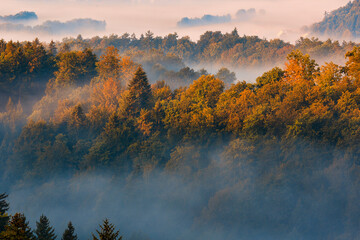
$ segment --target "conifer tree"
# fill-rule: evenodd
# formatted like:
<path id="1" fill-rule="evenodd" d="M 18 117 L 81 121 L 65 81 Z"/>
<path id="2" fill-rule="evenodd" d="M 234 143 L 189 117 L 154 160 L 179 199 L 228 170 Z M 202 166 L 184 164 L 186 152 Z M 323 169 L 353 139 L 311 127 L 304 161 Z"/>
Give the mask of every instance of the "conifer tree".
<path id="1" fill-rule="evenodd" d="M 100 225 L 100 231 L 98 230 L 96 230 L 99 236 L 98 238 L 93 234 L 92 233 L 93 239 L 94 240 L 122 240 L 122 236 L 119 236 L 119 231 L 115 231 L 115 226 L 108 221 L 108 219 L 105 219 L 102 225 Z"/>
<path id="2" fill-rule="evenodd" d="M 55 240 L 56 238 L 53 227 L 50 226 L 50 222 L 48 218 L 46 216 L 42 215 L 41 214 L 39 221 L 40 222 L 36 222 L 35 239 L 38 240 Z"/>
<path id="3" fill-rule="evenodd" d="M 0 232 L 2 232 L 7 224 L 9 220 L 9 216 L 6 213 L 9 208 L 9 204 L 7 203 L 6 199 L 8 196 L 7 194 L 3 193 L 1 194 L 0 195 Z"/>
<path id="4" fill-rule="evenodd" d="M 26 216 L 25 218 L 24 214 L 16 213 L 11 219 L 8 224 L 9 225 L 5 226 L 5 231 L 3 231 L 0 235 L 0 239 L 3 240 L 34 240 L 34 236 L 28 222 L 26 220 Z"/>
<path id="5" fill-rule="evenodd" d="M 71 222 L 69 222 L 68 225 L 67 229 L 64 232 L 61 240 L 78 240 L 78 238 L 76 234 L 74 234 L 75 230 Z"/>
<path id="6" fill-rule="evenodd" d="M 141 67 L 139 67 L 136 72 L 134 77 L 130 82 L 128 86 L 128 94 L 126 98 L 126 105 L 125 110 L 127 114 L 138 116 L 140 114 L 140 110 L 143 109 L 148 109 L 151 107 L 152 103 L 152 96 L 151 87 L 148 81 L 146 74 Z"/>

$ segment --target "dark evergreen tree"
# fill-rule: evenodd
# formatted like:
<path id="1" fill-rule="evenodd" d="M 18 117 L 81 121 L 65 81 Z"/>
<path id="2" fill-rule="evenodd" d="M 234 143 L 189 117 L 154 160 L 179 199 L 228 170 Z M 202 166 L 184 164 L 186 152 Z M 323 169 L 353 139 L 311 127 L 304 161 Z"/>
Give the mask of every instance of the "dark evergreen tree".
<path id="1" fill-rule="evenodd" d="M 40 222 L 36 222 L 36 229 L 34 233 L 35 233 L 35 239 L 38 240 L 55 240 L 56 238 L 53 227 L 50 226 L 50 222 L 48 218 L 46 216 L 42 215 L 41 214 L 39 221 Z"/>
<path id="2" fill-rule="evenodd" d="M 151 107 L 152 103 L 152 96 L 151 87 L 148 81 L 146 74 L 141 67 L 139 67 L 136 72 L 134 77 L 130 82 L 128 86 L 128 95 L 126 99 L 126 105 L 125 109 L 126 113 L 130 115 L 137 116 L 140 114 L 140 110 L 143 109 L 148 109 Z"/>
<path id="3" fill-rule="evenodd" d="M 9 204 L 7 203 L 6 199 L 8 196 L 7 194 L 3 193 L 1 194 L 0 195 L 0 232 L 2 232 L 7 224 L 9 219 L 9 217 L 6 212 L 9 208 Z"/>
<path id="4" fill-rule="evenodd" d="M 64 232 L 61 240 L 78 240 L 78 238 L 76 234 L 74 234 L 75 230 L 71 222 L 69 222 L 68 225 L 67 229 Z"/>
<path id="5" fill-rule="evenodd" d="M 93 239 L 94 240 L 122 240 L 122 236 L 119 236 L 119 231 L 115 231 L 115 226 L 108 221 L 108 219 L 105 219 L 102 225 L 100 225 L 100 230 L 101 231 L 97 230 L 96 231 L 99 236 L 98 238 L 93 234 L 92 233 Z"/>
<path id="6" fill-rule="evenodd" d="M 3 240 L 34 240 L 34 236 L 28 222 L 26 220 L 26 216 L 25 218 L 24 214 L 16 213 L 11 219 L 8 224 L 9 225 L 5 226 L 5 231 L 3 231 L 0 235 L 0 239 Z"/>

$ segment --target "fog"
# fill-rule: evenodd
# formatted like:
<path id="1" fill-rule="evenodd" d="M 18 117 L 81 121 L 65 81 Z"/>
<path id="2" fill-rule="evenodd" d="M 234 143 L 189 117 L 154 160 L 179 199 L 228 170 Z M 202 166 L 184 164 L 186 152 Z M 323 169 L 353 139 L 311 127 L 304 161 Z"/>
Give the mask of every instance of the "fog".
<path id="1" fill-rule="evenodd" d="M 24 212 L 33 227 L 41 214 L 48 216 L 58 235 L 61 235 L 67 224 L 71 220 L 80 239 L 89 239 L 103 219 L 109 218 L 127 239 L 137 232 L 149 237 L 140 239 L 168 240 L 177 239 L 209 239 L 213 240 L 224 239 L 234 240 L 245 239 L 334 239 L 335 234 L 343 231 L 344 215 L 352 215 L 359 211 L 356 201 L 352 200 L 357 195 L 350 178 L 350 170 L 353 160 L 336 149 L 299 142 L 294 149 L 293 157 L 299 154 L 305 163 L 315 157 L 321 164 L 321 168 L 315 167 L 311 173 L 305 169 L 279 173 L 283 167 L 274 165 L 272 169 L 266 169 L 269 159 L 273 163 L 284 160 L 280 155 L 280 146 L 264 144 L 265 150 L 260 150 L 260 162 L 254 164 L 254 159 L 243 150 L 239 152 L 241 157 L 234 162 L 221 153 L 220 147 L 208 151 L 210 166 L 192 175 L 178 175 L 168 172 L 154 171 L 144 177 L 131 175 L 125 179 L 125 175 L 109 172 L 89 172 L 71 177 L 61 174 L 40 182 L 25 182 L 12 187 L 9 192 L 9 198 L 11 213 Z M 347 222 L 346 234 L 357 234 L 358 229 L 352 227 L 354 223 Z M 270 180 L 272 175 L 290 174 L 282 180 Z M 288 162 L 298 161 L 289 157 Z M 348 212 L 351 207 L 354 213 Z"/>
<path id="2" fill-rule="evenodd" d="M 112 33 L 121 34 L 125 32 L 140 34 L 150 30 L 157 35 L 166 35 L 172 32 L 178 32 L 179 36 L 189 35 L 193 40 L 197 40 L 202 33 L 208 30 L 220 30 L 224 32 L 229 32 L 235 27 L 239 29 L 239 34 L 254 35 L 267 38 L 274 38 L 279 37 L 287 41 L 294 41 L 302 35 L 301 28 L 321 20 L 325 11 L 330 11 L 346 4 L 349 0 L 321 0 L 317 1 L 307 0 L 237 0 L 227 0 L 223 1 L 217 0 L 204 1 L 204 0 L 195 1 L 183 0 L 179 1 L 161 0 L 116 1 L 112 0 L 53 0 L 49 1 L 39 0 L 3 0 L 0 15 L 10 15 L 22 11 L 35 11 L 39 18 L 36 24 L 41 24 L 46 21 L 60 21 L 64 22 L 79 18 L 90 18 L 107 22 L 107 27 L 105 32 L 94 31 L 82 33 L 86 37 Z M 177 22 L 184 18 L 200 18 L 205 15 L 222 16 L 230 14 L 232 18 L 236 18 L 238 9 L 252 9 L 262 10 L 264 14 L 260 14 L 245 21 L 233 21 L 216 24 L 186 28 L 177 26 Z M 34 36 L 27 34 L 12 34 L 2 31 L 2 36 L 6 39 L 15 39 L 24 40 Z M 43 40 L 60 39 L 65 36 L 49 36 Z"/>

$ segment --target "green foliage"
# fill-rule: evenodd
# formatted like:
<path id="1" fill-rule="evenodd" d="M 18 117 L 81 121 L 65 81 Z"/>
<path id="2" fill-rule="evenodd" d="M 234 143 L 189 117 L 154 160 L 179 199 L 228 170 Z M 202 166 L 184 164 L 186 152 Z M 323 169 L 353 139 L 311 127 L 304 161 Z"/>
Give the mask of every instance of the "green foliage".
<path id="1" fill-rule="evenodd" d="M 40 240 L 55 240 L 56 238 L 53 227 L 50 226 L 50 222 L 48 218 L 46 216 L 42 215 L 41 215 L 39 220 L 40 221 L 36 222 L 36 228 L 34 232 L 35 236 L 35 238 L 33 239 Z"/>
<path id="2" fill-rule="evenodd" d="M 100 230 L 96 230 L 98 237 L 97 237 L 93 234 L 92 233 L 93 239 L 94 240 L 122 240 L 123 236 L 119 236 L 119 231 L 117 231 L 115 230 L 115 226 L 108 221 L 108 219 L 105 219 L 102 225 L 100 225 Z"/>
<path id="3" fill-rule="evenodd" d="M 85 157 L 85 162 L 83 167 L 89 169 L 98 168 L 102 169 L 106 169 L 110 167 L 115 167 L 124 171 L 128 170 L 130 165 L 128 161 L 126 161 L 126 156 L 127 155 L 123 156 L 127 149 L 133 142 L 137 140 L 138 132 L 134 125 L 132 121 L 124 118 L 120 118 L 117 114 L 113 113 L 110 117 L 103 131 L 93 144 L 89 150 L 89 153 Z"/>
<path id="4" fill-rule="evenodd" d="M 281 81 L 285 74 L 285 72 L 281 69 L 278 67 L 276 67 L 271 70 L 267 72 L 266 72 L 261 76 L 256 79 L 257 86 L 260 87 L 261 87 L 267 84 L 273 84 L 276 82 Z"/>
<path id="5" fill-rule="evenodd" d="M 128 92 L 125 101 L 125 114 L 132 116 L 136 116 L 139 114 L 141 109 L 148 109 L 152 107 L 153 103 L 151 88 L 147 78 L 146 74 L 140 66 L 135 74 L 134 78 L 130 82 L 128 86 Z"/>

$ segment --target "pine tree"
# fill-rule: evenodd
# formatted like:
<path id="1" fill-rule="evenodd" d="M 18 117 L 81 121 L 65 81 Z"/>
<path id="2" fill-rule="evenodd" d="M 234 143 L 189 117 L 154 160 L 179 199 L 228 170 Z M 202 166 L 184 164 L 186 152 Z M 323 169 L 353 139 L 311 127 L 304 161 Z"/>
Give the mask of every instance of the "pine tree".
<path id="1" fill-rule="evenodd" d="M 109 223 L 108 219 L 104 219 L 102 227 L 100 224 L 101 231 L 97 230 L 96 231 L 100 237 L 98 238 L 93 234 L 92 233 L 93 239 L 94 240 L 122 240 L 122 236 L 119 236 L 119 231 L 115 231 L 115 227 L 113 224 Z"/>
<path id="2" fill-rule="evenodd" d="M 69 222 L 68 225 L 67 229 L 64 232 L 61 240 L 78 240 L 78 238 L 76 234 L 74 234 L 75 229 L 74 228 L 71 222 Z"/>
<path id="3" fill-rule="evenodd" d="M 143 109 L 149 109 L 152 105 L 152 96 L 151 87 L 148 81 L 146 74 L 141 67 L 139 67 L 136 72 L 134 77 L 130 82 L 128 88 L 128 94 L 126 98 L 126 105 L 125 110 L 127 114 L 138 116 L 140 114 L 140 110 Z"/>
<path id="4" fill-rule="evenodd" d="M 55 240 L 56 238 L 56 234 L 55 236 L 54 230 L 50 225 L 49 219 L 46 216 L 42 215 L 41 214 L 39 222 L 36 222 L 35 239 L 38 240 Z"/>
<path id="5" fill-rule="evenodd" d="M 3 231 L 0 235 L 0 239 L 3 240 L 34 240 L 34 236 L 28 222 L 27 223 L 26 218 L 23 214 L 17 213 L 12 217 L 7 226 L 5 226 L 5 231 Z"/>
<path id="6" fill-rule="evenodd" d="M 1 194 L 0 195 L 0 232 L 2 232 L 7 224 L 9 220 L 9 216 L 6 213 L 9 208 L 9 204 L 7 203 L 6 199 L 8 196 L 7 194 L 3 193 Z"/>

